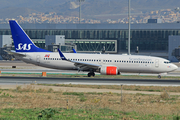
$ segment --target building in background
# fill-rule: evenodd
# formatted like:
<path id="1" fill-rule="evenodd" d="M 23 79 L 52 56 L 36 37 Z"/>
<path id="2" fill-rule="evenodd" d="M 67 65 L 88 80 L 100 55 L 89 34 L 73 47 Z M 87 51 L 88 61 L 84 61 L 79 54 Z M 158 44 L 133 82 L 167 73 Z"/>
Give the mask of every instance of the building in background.
<path id="1" fill-rule="evenodd" d="M 77 47 L 77 52 L 97 52 L 102 51 L 105 45 L 105 49 L 106 53 L 119 53 L 117 54 L 127 53 L 128 39 L 128 24 L 20 24 L 25 31 L 33 40 L 36 45 L 42 48 L 45 48 L 45 37 L 49 35 L 49 36 L 54 35 L 65 35 L 65 44 L 75 44 Z M 169 53 L 168 54 L 169 44 L 169 36 L 180 36 L 180 23 L 163 23 L 155 22 L 154 23 L 152 19 L 151 22 L 144 24 L 131 24 L 131 54 L 149 55 L 162 57 L 168 59 Z M 8 24 L 0 24 L 0 35 L 11 35 L 10 29 Z M 140 52 L 136 53 L 137 46 Z"/>
<path id="2" fill-rule="evenodd" d="M 169 36 L 169 45 L 168 43 L 169 47 L 168 52 L 168 57 L 170 61 L 177 62 L 180 60 L 180 35 L 176 36 L 177 35 L 173 36 Z"/>
<path id="3" fill-rule="evenodd" d="M 0 60 L 5 59 L 6 60 L 10 60 L 14 57 L 12 55 L 8 55 L 5 51 L 5 50 L 9 50 L 13 49 L 12 46 L 12 40 L 11 35 L 0 35 Z"/>

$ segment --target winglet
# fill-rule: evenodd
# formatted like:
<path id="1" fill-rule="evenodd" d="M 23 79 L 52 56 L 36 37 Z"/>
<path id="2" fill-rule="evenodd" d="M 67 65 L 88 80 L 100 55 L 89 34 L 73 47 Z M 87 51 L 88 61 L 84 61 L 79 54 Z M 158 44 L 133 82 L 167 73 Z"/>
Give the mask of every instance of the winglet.
<path id="1" fill-rule="evenodd" d="M 72 50 L 74 51 L 72 52 L 77 53 L 75 49 Z"/>
<path id="2" fill-rule="evenodd" d="M 63 53 L 59 50 L 59 47 L 58 50 L 60 56 L 62 60 L 67 60 Z"/>

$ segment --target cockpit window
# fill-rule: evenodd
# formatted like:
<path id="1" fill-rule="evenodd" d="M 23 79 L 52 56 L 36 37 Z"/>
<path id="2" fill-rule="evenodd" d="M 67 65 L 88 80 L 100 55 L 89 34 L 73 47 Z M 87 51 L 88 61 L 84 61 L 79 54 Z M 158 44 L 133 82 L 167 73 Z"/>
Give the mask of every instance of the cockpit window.
<path id="1" fill-rule="evenodd" d="M 169 61 L 164 61 L 165 65 L 166 64 L 172 63 Z"/>

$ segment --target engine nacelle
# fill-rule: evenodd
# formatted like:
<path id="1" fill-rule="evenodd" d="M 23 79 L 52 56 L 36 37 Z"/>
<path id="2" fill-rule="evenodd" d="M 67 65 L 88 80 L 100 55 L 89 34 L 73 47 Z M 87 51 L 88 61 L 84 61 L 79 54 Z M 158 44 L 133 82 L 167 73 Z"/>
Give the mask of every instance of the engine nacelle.
<path id="1" fill-rule="evenodd" d="M 116 66 L 102 66 L 100 69 L 100 73 L 103 75 L 118 75 L 119 74 L 118 69 Z"/>

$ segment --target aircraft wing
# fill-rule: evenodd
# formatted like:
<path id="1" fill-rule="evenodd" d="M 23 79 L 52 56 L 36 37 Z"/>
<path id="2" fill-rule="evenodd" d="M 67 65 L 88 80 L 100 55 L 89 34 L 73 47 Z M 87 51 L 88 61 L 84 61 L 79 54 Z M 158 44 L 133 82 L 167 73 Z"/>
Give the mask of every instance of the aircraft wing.
<path id="1" fill-rule="evenodd" d="M 80 70 L 84 70 L 95 69 L 95 70 L 99 68 L 100 66 L 101 68 L 101 65 L 93 64 L 83 62 L 75 61 L 70 61 L 73 62 L 76 67 L 80 68 Z"/>
<path id="2" fill-rule="evenodd" d="M 9 54 L 13 54 L 13 55 L 21 57 L 25 57 L 26 55 L 22 53 L 18 53 L 14 51 L 11 51 L 3 50 Z"/>
<path id="3" fill-rule="evenodd" d="M 78 61 L 74 61 L 67 59 L 66 58 L 62 52 L 58 49 L 61 59 L 64 60 L 74 63 L 74 65 L 80 69 L 81 70 L 86 70 L 95 69 L 96 70 L 100 67 L 102 66 L 100 65 L 94 64 L 83 62 Z"/>

